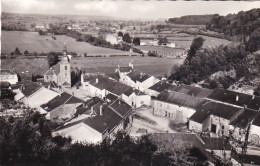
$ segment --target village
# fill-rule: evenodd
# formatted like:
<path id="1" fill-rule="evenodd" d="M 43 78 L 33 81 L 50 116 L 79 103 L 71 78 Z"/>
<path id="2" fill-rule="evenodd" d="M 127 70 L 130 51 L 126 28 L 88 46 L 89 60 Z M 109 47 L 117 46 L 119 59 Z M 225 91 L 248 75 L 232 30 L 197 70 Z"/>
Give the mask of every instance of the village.
<path id="1" fill-rule="evenodd" d="M 115 132 L 124 131 L 133 137 L 137 137 L 148 134 L 171 134 L 182 142 L 186 142 L 182 138 L 197 138 L 187 143 L 191 145 L 198 140 L 202 144 L 202 148 L 208 152 L 214 152 L 217 157 L 224 158 L 231 154 L 231 147 L 235 148 L 238 153 L 242 153 L 245 149 L 244 142 L 246 142 L 247 155 L 260 156 L 260 96 L 250 95 L 218 88 L 213 90 L 189 85 L 178 85 L 175 83 L 170 83 L 164 78 L 158 78 L 135 69 L 135 66 L 131 63 L 127 66 L 118 66 L 112 74 L 96 73 L 91 73 L 83 72 L 80 76 L 80 86 L 75 86 L 71 87 L 72 83 L 71 76 L 70 56 L 68 56 L 65 44 L 63 50 L 63 55 L 58 63 L 45 72 L 43 81 L 34 82 L 28 81 L 22 82 L 18 82 L 17 74 L 9 70 L 1 69 L 1 91 L 7 93 L 11 90 L 15 93 L 14 100 L 19 103 L 27 107 L 32 108 L 46 118 L 46 120 L 55 122 L 60 125 L 52 130 L 52 135 L 55 136 L 59 135 L 72 138 L 72 143 L 83 142 L 88 142 L 97 144 L 107 139 L 114 139 Z M 8 109 L 0 113 L 2 117 L 14 116 L 15 117 L 23 117 L 23 112 L 19 109 Z M 231 137 L 235 140 L 229 141 L 230 146 L 223 145 L 222 140 L 226 137 Z"/>

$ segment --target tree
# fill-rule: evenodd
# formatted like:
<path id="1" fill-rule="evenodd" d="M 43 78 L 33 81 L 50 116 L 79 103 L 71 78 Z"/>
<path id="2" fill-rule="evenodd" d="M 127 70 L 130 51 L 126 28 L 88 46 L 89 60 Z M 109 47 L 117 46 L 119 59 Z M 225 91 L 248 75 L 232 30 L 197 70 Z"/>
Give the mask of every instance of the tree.
<path id="1" fill-rule="evenodd" d="M 132 41 L 130 35 L 127 33 L 123 35 L 123 41 L 127 43 L 132 43 Z"/>
<path id="2" fill-rule="evenodd" d="M 120 31 L 116 34 L 120 37 L 123 37 L 123 33 Z"/>
<path id="3" fill-rule="evenodd" d="M 24 55 L 26 55 L 26 56 L 30 53 L 27 51 L 28 50 L 24 51 Z"/>
<path id="4" fill-rule="evenodd" d="M 194 55 L 195 57 L 195 55 L 198 49 L 199 50 L 203 45 L 204 39 L 201 37 L 197 37 L 193 39 L 192 43 L 188 52 L 187 59 L 189 61 L 191 60 Z"/>
<path id="5" fill-rule="evenodd" d="M 140 45 L 140 38 L 137 37 L 133 39 L 133 44 L 138 45 Z"/>
<path id="6" fill-rule="evenodd" d="M 166 45 L 168 43 L 168 39 L 165 37 L 163 38 L 159 38 L 158 45 Z"/>
<path id="7" fill-rule="evenodd" d="M 20 55 L 21 54 L 19 49 L 16 47 L 14 53 L 14 55 Z"/>
<path id="8" fill-rule="evenodd" d="M 50 53 L 47 57 L 48 62 L 49 66 L 50 67 L 51 67 L 58 63 L 59 61 L 59 59 L 58 54 L 54 53 Z"/>

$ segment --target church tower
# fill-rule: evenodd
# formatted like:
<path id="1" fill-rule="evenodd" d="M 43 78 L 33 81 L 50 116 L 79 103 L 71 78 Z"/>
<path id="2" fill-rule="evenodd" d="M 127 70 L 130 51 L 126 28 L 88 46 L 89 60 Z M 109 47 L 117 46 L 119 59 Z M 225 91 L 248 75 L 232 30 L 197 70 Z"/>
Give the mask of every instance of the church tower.
<path id="1" fill-rule="evenodd" d="M 70 63 L 69 59 L 67 55 L 67 49 L 65 44 L 64 42 L 63 55 L 60 62 L 60 66 L 59 81 L 59 85 L 63 87 L 71 87 L 71 72 Z"/>

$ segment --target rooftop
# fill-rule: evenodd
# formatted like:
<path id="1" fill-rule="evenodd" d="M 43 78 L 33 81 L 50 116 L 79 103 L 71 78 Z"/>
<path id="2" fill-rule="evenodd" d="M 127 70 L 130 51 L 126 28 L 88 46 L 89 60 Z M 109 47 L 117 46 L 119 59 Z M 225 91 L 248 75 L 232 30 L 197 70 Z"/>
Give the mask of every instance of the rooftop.
<path id="1" fill-rule="evenodd" d="M 121 67 L 119 68 L 120 72 L 131 72 L 133 70 L 132 67 Z"/>
<path id="2" fill-rule="evenodd" d="M 173 89 L 174 91 L 185 94 L 192 96 L 199 97 L 203 98 L 209 96 L 212 92 L 212 90 L 204 88 L 197 87 L 193 87 L 188 85 L 180 85 L 182 86 L 174 87 Z"/>
<path id="3" fill-rule="evenodd" d="M 170 103 L 172 103 L 174 104 L 191 108 L 196 108 L 203 100 L 203 99 L 183 94 L 173 91 L 163 91 L 154 99 L 158 100 L 163 101 Z"/>
<path id="4" fill-rule="evenodd" d="M 32 94 L 36 92 L 40 89 L 42 88 L 42 86 L 36 83 L 32 82 L 31 83 L 23 85 L 22 89 L 22 93 L 27 97 L 31 96 Z"/>
<path id="5" fill-rule="evenodd" d="M 116 100 L 108 106 L 118 113 L 121 117 L 125 117 L 129 112 L 130 110 L 131 112 L 132 107 L 122 100 L 120 99 L 118 99 Z"/>
<path id="6" fill-rule="evenodd" d="M 245 129 L 247 127 L 248 123 L 249 123 L 254 119 L 257 114 L 257 111 L 252 110 L 248 109 L 245 109 L 243 113 L 242 113 L 235 119 L 231 122 L 231 125 L 241 128 Z"/>
<path id="7" fill-rule="evenodd" d="M 256 126 L 259 126 L 260 128 L 260 113 L 258 113 L 254 120 L 252 124 Z"/>
<path id="8" fill-rule="evenodd" d="M 16 75 L 16 73 L 10 70 L 6 69 L 0 69 L 0 74 L 3 75 Z"/>
<path id="9" fill-rule="evenodd" d="M 138 71 L 134 70 L 136 71 L 129 72 L 131 73 L 127 74 L 131 79 L 132 80 L 135 82 L 138 82 L 136 81 L 141 82 L 142 82 L 146 80 L 151 77 L 151 76 L 142 72 Z"/>
<path id="10" fill-rule="evenodd" d="M 174 86 L 170 84 L 165 81 L 161 81 L 157 83 L 150 87 L 148 88 L 151 90 L 153 90 L 159 92 L 159 93 L 165 90 L 171 90 L 175 87 Z"/>
<path id="11" fill-rule="evenodd" d="M 258 110 L 260 107 L 260 97 L 258 96 L 253 96 L 241 93 L 236 92 L 223 89 L 216 89 L 207 97 L 210 99 L 216 100 L 227 103 L 243 107 L 245 105 L 247 105 L 247 108 L 254 109 L 254 110 Z"/>
<path id="12" fill-rule="evenodd" d="M 223 118 L 229 120 L 237 113 L 241 110 L 241 108 L 235 107 L 228 105 L 220 103 L 218 103 L 210 101 L 204 101 L 198 105 L 196 113 L 193 114 L 190 118 L 190 120 L 192 120 L 196 122 L 201 123 L 205 120 L 211 115 L 215 115 L 215 116 Z"/>

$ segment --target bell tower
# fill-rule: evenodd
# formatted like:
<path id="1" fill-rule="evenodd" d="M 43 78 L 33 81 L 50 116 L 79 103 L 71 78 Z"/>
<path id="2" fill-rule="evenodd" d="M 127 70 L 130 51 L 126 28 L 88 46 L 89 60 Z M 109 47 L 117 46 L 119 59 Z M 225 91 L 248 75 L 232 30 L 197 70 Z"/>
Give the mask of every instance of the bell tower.
<path id="1" fill-rule="evenodd" d="M 64 42 L 63 55 L 60 62 L 60 81 L 59 81 L 61 86 L 67 87 L 71 87 L 71 72 L 70 63 L 69 59 L 67 55 L 67 50 L 66 45 Z"/>

